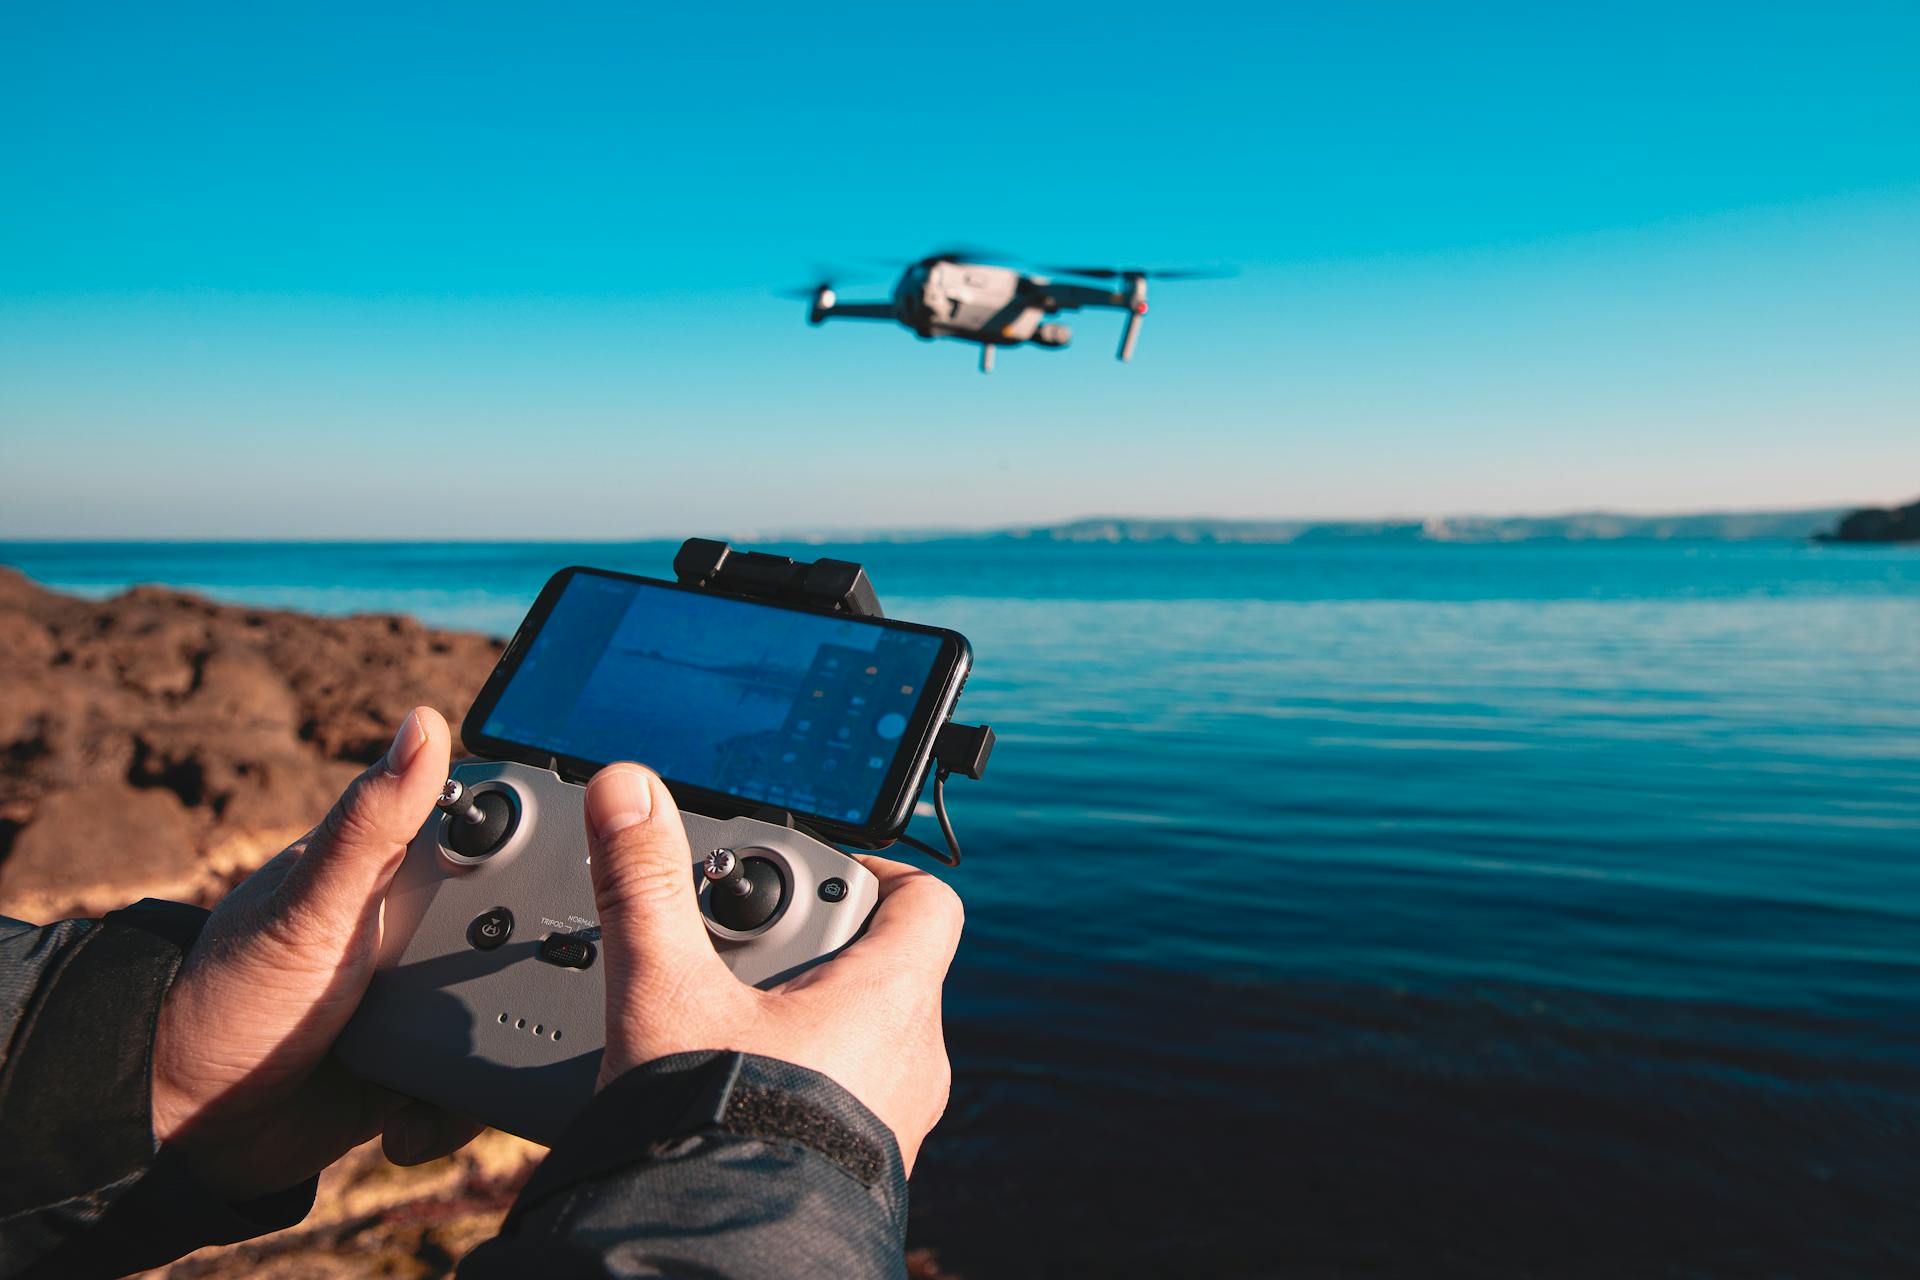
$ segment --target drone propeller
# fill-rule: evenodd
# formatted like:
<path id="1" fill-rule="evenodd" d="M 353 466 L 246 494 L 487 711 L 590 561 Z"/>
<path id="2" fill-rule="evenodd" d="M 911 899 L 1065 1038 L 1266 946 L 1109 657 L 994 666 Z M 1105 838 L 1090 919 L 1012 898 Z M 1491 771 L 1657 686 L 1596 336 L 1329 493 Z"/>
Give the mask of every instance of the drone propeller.
<path id="1" fill-rule="evenodd" d="M 861 283 L 883 278 L 870 268 L 849 268 L 841 264 L 815 262 L 811 268 L 814 280 L 810 283 L 774 291 L 776 296 L 804 301 L 814 298 L 822 289 L 833 291 L 848 283 Z"/>
<path id="2" fill-rule="evenodd" d="M 1017 260 L 1017 255 L 1012 255 L 987 247 L 968 244 L 956 244 L 942 248 L 926 255 L 921 261 L 939 261 L 948 260 L 968 262 L 1011 262 Z"/>
<path id="3" fill-rule="evenodd" d="M 843 274 L 831 268 L 816 264 L 817 280 L 809 285 L 775 290 L 775 295 L 784 298 L 809 302 L 808 323 L 817 326 L 832 314 L 837 301 L 834 276 Z"/>
<path id="4" fill-rule="evenodd" d="M 1054 274 L 1079 276 L 1092 279 L 1130 279 L 1134 278 L 1166 280 L 1185 279 L 1192 280 L 1229 278 L 1237 273 L 1233 267 L 1191 268 L 1140 268 L 1122 269 L 1098 267 L 1052 265 L 1041 268 Z"/>
<path id="5" fill-rule="evenodd" d="M 950 261 L 981 264 L 1012 264 L 1021 261 L 1019 256 L 984 246 L 965 244 L 946 245 L 916 258 L 872 258 L 866 260 L 895 270 L 927 263 Z"/>

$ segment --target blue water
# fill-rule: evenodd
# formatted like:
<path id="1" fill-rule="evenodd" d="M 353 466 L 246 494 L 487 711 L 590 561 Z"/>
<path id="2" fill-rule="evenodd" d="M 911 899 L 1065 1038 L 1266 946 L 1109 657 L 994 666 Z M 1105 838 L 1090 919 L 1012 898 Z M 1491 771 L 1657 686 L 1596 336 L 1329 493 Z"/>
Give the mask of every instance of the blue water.
<path id="1" fill-rule="evenodd" d="M 956 1074 L 953 1105 L 916 1174 L 912 1237 L 966 1277 L 1081 1275 L 1886 1276 L 1920 1274 L 1920 551 L 1771 544 L 1080 546 L 999 542 L 791 549 L 865 561 L 891 614 L 963 630 L 977 654 L 962 712 L 995 724 L 1001 744 L 986 781 L 949 788 L 968 860 L 951 874 L 970 911 L 946 1006 Z M 57 587 L 94 594 L 155 580 L 233 600 L 326 611 L 399 610 L 438 624 L 508 632 L 551 569 L 572 562 L 664 574 L 670 545 L 9 545 L 0 558 Z"/>

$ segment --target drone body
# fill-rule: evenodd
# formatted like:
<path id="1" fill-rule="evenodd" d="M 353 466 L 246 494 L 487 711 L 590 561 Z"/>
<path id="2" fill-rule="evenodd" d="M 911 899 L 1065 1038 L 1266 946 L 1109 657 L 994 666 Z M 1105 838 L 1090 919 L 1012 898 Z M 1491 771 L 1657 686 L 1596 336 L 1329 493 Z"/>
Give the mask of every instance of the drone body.
<path id="1" fill-rule="evenodd" d="M 956 251 L 935 254 L 906 265 L 890 302 L 840 302 L 830 283 L 821 282 L 802 295 L 811 298 L 810 323 L 818 325 L 832 319 L 892 320 L 912 330 L 924 340 L 947 337 L 981 345 L 980 371 L 992 371 L 996 347 L 1026 344 L 1058 349 L 1071 342 L 1072 329 L 1051 319 L 1056 313 L 1087 308 L 1107 308 L 1128 312 L 1117 356 L 1122 362 L 1130 359 L 1146 311 L 1148 278 L 1201 278 L 1219 272 L 1134 270 L 1102 268 L 1057 268 L 1057 274 L 1111 281 L 1100 285 L 1056 280 L 1009 267 L 969 261 Z"/>

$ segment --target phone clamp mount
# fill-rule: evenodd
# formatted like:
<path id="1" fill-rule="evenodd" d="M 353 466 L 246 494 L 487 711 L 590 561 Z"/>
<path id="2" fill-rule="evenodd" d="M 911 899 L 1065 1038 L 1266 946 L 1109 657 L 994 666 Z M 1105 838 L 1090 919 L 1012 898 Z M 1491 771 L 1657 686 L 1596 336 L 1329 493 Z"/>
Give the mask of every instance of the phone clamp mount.
<path id="1" fill-rule="evenodd" d="M 721 540 L 690 538 L 683 543 L 672 563 L 680 585 L 739 599 L 828 610 L 854 617 L 881 618 L 885 616 L 869 576 L 861 565 L 828 557 L 805 563 L 775 554 L 735 549 Z M 962 852 L 945 808 L 944 783 L 954 772 L 976 780 L 982 777 L 996 740 L 991 726 L 948 723 L 940 727 L 934 742 L 934 811 L 947 845 L 945 853 L 905 833 L 900 840 L 949 866 L 959 866 Z M 755 816 L 805 832 L 806 828 L 789 812 L 773 810 Z"/>

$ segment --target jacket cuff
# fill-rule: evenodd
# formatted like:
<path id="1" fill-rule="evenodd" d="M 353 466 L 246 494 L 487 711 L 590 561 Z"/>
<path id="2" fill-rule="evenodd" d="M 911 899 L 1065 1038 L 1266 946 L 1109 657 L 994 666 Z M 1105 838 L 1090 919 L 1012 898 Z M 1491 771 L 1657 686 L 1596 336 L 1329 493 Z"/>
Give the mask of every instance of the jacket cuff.
<path id="1" fill-rule="evenodd" d="M 31 1203 L 0 1202 L 0 1220 L 11 1219 L 11 1257 L 39 1256 L 29 1274 L 112 1275 L 164 1263 L 202 1246 L 246 1239 L 299 1221 L 311 1206 L 315 1182 L 243 1205 L 229 1205 L 204 1186 L 177 1153 L 157 1146 L 151 1126 L 152 1045 L 161 1002 L 209 915 L 201 908 L 150 899 L 107 915 L 46 978 L 16 1032 L 13 1050 L 0 1077 L 0 1187 L 29 1192 Z"/>
<path id="2" fill-rule="evenodd" d="M 71 1237 L 23 1273 L 20 1280 L 73 1280 L 77 1277 L 117 1277 L 170 1263 L 200 1248 L 239 1242 L 297 1224 L 310 1212 L 317 1191 L 317 1178 L 285 1191 L 233 1206 L 205 1187 L 179 1152 L 162 1146 L 148 1168 L 127 1188 L 94 1214 L 69 1218 Z"/>
<path id="3" fill-rule="evenodd" d="M 46 977 L 15 1033 L 14 1046 L 0 1080 L 0 1187 L 33 1188 L 41 1202 L 85 1197 L 126 1184 L 152 1163 L 155 1152 L 151 1123 L 152 1048 L 159 1009 L 185 951 L 180 940 L 189 930 L 195 937 L 206 913 L 193 908 L 142 902 L 136 908 L 110 914 Z M 0 1216 L 25 1207 L 4 1202 Z"/>
<path id="4" fill-rule="evenodd" d="M 862 1186 L 878 1202 L 897 1235 L 904 1239 L 908 1188 L 897 1141 L 889 1128 L 851 1094 L 822 1073 L 779 1060 L 735 1051 L 702 1051 L 664 1056 L 627 1072 L 602 1090 L 568 1128 L 526 1185 L 506 1221 L 509 1230 L 524 1211 L 570 1187 L 632 1168 L 686 1140 L 707 1134 L 727 1135 L 810 1151 Z"/>

